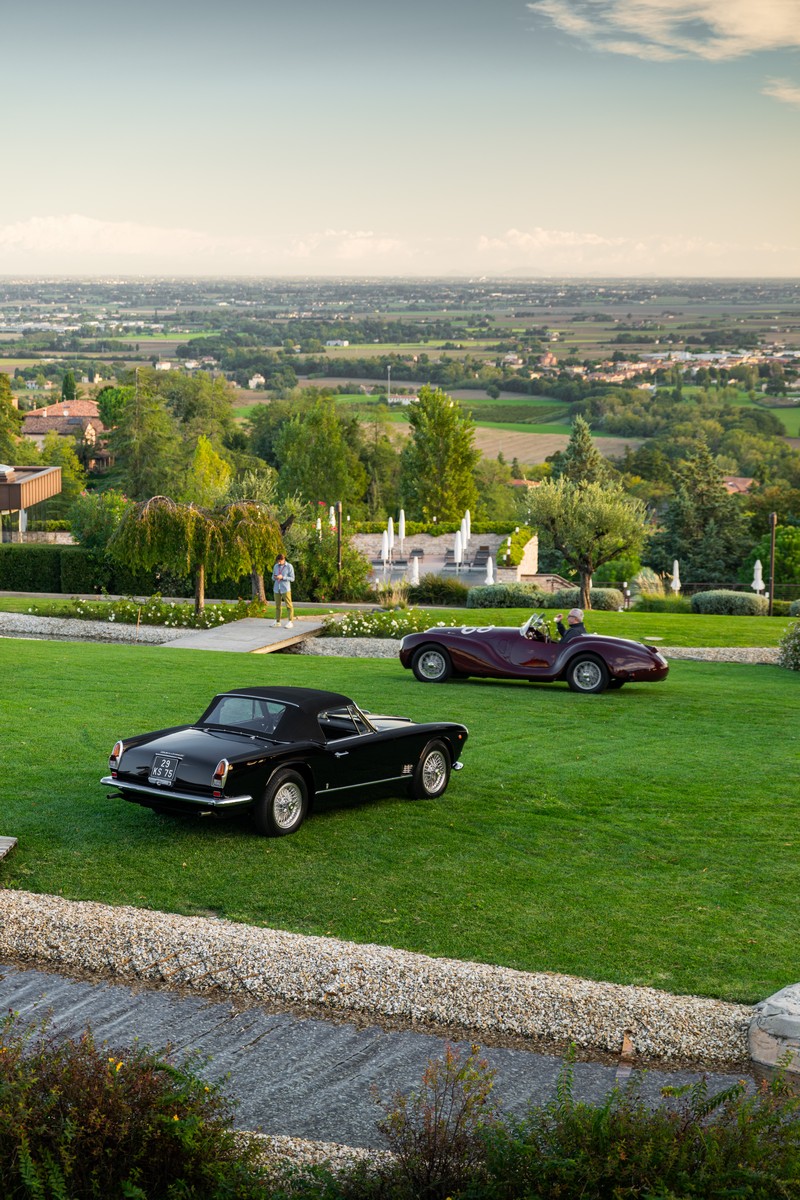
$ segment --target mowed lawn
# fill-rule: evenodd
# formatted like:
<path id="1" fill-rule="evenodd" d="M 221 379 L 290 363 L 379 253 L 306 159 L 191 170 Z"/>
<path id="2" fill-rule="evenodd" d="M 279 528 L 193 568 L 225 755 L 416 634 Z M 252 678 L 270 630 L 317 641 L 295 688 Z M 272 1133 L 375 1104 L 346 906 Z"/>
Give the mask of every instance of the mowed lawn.
<path id="1" fill-rule="evenodd" d="M 1 752 L 4 781 L 0 833 L 19 837 L 18 850 L 0 865 L 0 882 L 8 887 L 234 920 L 512 966 L 754 1002 L 800 977 L 800 952 L 794 915 L 800 850 L 800 676 L 776 667 L 675 662 L 667 682 L 588 697 L 573 695 L 563 686 L 477 681 L 421 686 L 393 660 L 326 659 L 0 639 L 0 662 L 6 682 Z M 98 781 L 115 738 L 194 719 L 216 691 L 232 686 L 267 682 L 325 687 L 351 694 L 366 708 L 429 720 L 463 720 L 471 730 L 462 770 L 438 802 L 398 798 L 323 805 L 293 837 L 273 841 L 256 836 L 247 819 L 168 818 L 108 797 Z"/>

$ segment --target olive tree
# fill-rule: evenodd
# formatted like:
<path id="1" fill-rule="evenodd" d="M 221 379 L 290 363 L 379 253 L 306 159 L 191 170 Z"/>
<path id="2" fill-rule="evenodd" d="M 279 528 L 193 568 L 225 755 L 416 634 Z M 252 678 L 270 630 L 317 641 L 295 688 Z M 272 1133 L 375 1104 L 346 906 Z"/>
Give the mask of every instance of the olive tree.
<path id="1" fill-rule="evenodd" d="M 646 533 L 646 511 L 643 502 L 625 494 L 620 485 L 595 482 L 576 484 L 563 477 L 556 480 L 545 480 L 529 497 L 528 520 L 538 531 L 541 539 L 559 551 L 565 560 L 580 576 L 581 607 L 589 610 L 592 575 L 601 565 L 626 553 L 641 549 Z"/>

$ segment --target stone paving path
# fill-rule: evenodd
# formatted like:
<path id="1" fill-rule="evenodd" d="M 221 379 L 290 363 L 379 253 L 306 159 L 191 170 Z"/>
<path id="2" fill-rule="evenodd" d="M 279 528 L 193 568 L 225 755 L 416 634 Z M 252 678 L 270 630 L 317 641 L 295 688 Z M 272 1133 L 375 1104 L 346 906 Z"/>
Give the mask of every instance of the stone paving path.
<path id="1" fill-rule="evenodd" d="M 385 1030 L 376 1025 L 358 1026 L 345 1020 L 331 1021 L 257 1007 L 238 1008 L 232 1002 L 104 981 L 73 980 L 64 975 L 0 963 L 0 1010 L 14 1009 L 27 1019 L 51 1013 L 54 1030 L 72 1036 L 90 1025 L 97 1039 L 120 1051 L 135 1039 L 158 1049 L 170 1043 L 181 1058 L 192 1050 L 212 1059 L 203 1070 L 205 1077 L 220 1083 L 238 1102 L 236 1126 L 269 1134 L 379 1149 L 383 1144 L 375 1124 L 380 1113 L 369 1092 L 374 1083 L 383 1096 L 417 1086 L 427 1060 L 443 1053 L 446 1039 L 427 1033 Z M 544 1103 L 553 1096 L 562 1060 L 521 1049 L 490 1047 L 483 1052 L 497 1073 L 495 1092 L 506 1112 L 522 1115 L 529 1103 Z M 629 1067 L 583 1062 L 575 1063 L 575 1095 L 588 1101 L 598 1101 L 617 1083 L 624 1083 L 630 1073 Z M 643 1093 L 656 1104 L 662 1087 L 698 1080 L 700 1072 L 650 1070 L 643 1078 Z M 739 1076 L 714 1073 L 707 1076 L 714 1091 L 730 1086 Z"/>

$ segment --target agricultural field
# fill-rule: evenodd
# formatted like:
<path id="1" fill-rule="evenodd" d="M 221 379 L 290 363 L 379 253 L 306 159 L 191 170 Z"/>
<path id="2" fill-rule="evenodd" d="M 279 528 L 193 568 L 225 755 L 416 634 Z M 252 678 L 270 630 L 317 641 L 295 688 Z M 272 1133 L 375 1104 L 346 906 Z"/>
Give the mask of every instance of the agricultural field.
<path id="1" fill-rule="evenodd" d="M 753 1002 L 798 978 L 800 954 L 785 904 L 795 884 L 800 808 L 797 676 L 773 667 L 675 661 L 667 681 L 584 698 L 563 687 L 484 681 L 422 687 L 394 661 L 215 654 L 159 648 L 0 640 L 0 666 L 9 677 L 25 679 L 24 693 L 7 714 L 1 752 L 5 777 L 15 779 L 3 805 L 3 832 L 20 838 L 17 850 L 0 868 L 4 887 L 245 922 L 458 958 Z M 439 801 L 413 802 L 403 797 L 323 804 L 294 837 L 272 841 L 257 837 L 247 819 L 171 819 L 107 797 L 98 781 L 115 738 L 192 719 L 220 688 L 263 682 L 336 688 L 375 711 L 466 722 L 470 732 L 462 770 Z"/>

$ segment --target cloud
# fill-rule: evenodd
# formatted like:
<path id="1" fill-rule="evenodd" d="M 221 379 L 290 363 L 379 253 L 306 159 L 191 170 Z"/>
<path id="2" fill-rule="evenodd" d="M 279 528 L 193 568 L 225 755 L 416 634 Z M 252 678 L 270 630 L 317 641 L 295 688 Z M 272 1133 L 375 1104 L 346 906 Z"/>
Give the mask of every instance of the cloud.
<path id="1" fill-rule="evenodd" d="M 593 232 L 548 230 L 537 227 L 528 232 L 511 229 L 500 235 L 482 234 L 477 240 L 475 249 L 485 274 L 626 276 L 645 275 L 676 276 L 784 274 L 793 272 L 790 265 L 800 263 L 800 245 L 787 246 L 770 243 L 737 244 L 694 237 L 654 233 L 641 237 L 607 236 Z"/>
<path id="2" fill-rule="evenodd" d="M 800 107 L 800 86 L 783 79 L 774 78 L 767 81 L 762 90 L 763 94 L 771 97 L 783 103 Z"/>
<path id="3" fill-rule="evenodd" d="M 527 5 L 531 11 L 548 19 L 559 29 L 588 42 L 597 49 L 649 59 L 664 60 L 694 57 L 714 62 L 735 59 L 755 52 L 785 50 L 800 47 L 800 0 L 634 0 L 533 0 Z"/>
<path id="4" fill-rule="evenodd" d="M 215 235 L 187 228 L 170 228 L 131 222 L 107 221 L 75 213 L 37 217 L 0 227 L 0 270 L 7 271 L 89 274 L 110 270 L 165 274 L 247 274 L 292 273 L 301 269 L 310 273 L 346 273 L 349 266 L 382 271 L 390 260 L 392 272 L 413 260 L 415 251 L 402 240 L 368 231 L 324 230 L 298 235 L 277 235 L 266 233 L 251 236 Z"/>

